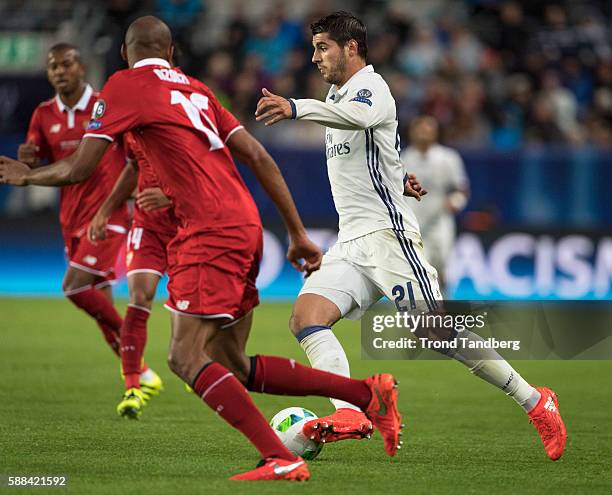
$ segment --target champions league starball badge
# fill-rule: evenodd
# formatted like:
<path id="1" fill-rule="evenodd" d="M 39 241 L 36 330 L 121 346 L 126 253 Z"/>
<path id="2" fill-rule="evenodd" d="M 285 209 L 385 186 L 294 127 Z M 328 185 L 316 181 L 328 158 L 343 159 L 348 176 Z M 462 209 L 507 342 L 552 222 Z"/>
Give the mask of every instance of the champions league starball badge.
<path id="1" fill-rule="evenodd" d="M 367 105 L 372 106 L 372 102 L 370 98 L 372 97 L 372 93 L 370 90 L 366 89 L 362 89 L 357 92 L 357 96 L 356 96 L 349 101 L 355 101 L 367 104 Z"/>

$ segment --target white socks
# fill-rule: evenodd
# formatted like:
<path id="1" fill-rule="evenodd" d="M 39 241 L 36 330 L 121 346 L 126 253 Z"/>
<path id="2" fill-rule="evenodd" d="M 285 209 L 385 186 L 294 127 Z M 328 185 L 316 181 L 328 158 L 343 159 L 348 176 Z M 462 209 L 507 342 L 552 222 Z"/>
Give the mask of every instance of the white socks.
<path id="1" fill-rule="evenodd" d="M 140 375 L 140 379 L 145 381 L 149 381 L 153 379 L 154 375 L 153 371 L 149 368 L 145 369 L 147 370 L 141 372 Z"/>
<path id="2" fill-rule="evenodd" d="M 342 346 L 329 327 L 321 326 L 314 326 L 303 329 L 297 337 L 300 344 L 307 356 L 312 367 L 347 377 L 350 377 L 350 370 L 348 360 Z M 344 408 L 348 408 L 356 410 L 361 410 L 352 404 L 338 399 L 329 399 L 336 409 Z"/>
<path id="3" fill-rule="evenodd" d="M 448 354 L 448 356 L 454 358 L 469 368 L 470 372 L 500 389 L 510 396 L 527 412 L 531 411 L 537 404 L 541 395 L 537 390 L 526 382 L 494 349 L 466 349 L 462 348 Z M 459 333 L 462 338 L 467 338 L 472 341 L 483 341 L 482 337 L 472 332 L 466 330 Z"/>
<path id="4" fill-rule="evenodd" d="M 470 372 L 500 389 L 510 396 L 528 413 L 538 404 L 541 394 L 524 380 L 501 355 L 491 349 L 466 349 L 462 348 L 446 354 L 468 367 Z M 344 349 L 329 327 L 321 326 L 311 326 L 302 330 L 297 337 L 309 360 L 312 367 L 344 376 L 350 377 L 350 368 Z M 336 409 L 345 408 L 360 410 L 355 406 L 347 402 L 335 399 L 330 399 Z M 470 331 L 461 331 L 460 336 L 475 341 L 483 341 L 482 337 Z"/>

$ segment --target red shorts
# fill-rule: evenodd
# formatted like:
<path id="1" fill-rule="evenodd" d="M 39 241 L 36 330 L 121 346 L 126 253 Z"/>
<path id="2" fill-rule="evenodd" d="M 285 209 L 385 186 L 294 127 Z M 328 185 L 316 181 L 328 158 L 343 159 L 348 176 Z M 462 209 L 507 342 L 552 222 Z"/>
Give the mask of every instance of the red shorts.
<path id="1" fill-rule="evenodd" d="M 172 263 L 168 270 L 169 278 L 168 289 L 170 295 L 165 307 L 176 313 L 206 318 L 220 318 L 236 320 L 249 313 L 259 302 L 256 280 L 262 255 L 263 243 L 261 226 L 245 226 L 238 228 L 229 228 L 206 234 L 179 235 L 171 245 L 170 249 L 173 253 Z"/>
<path id="2" fill-rule="evenodd" d="M 77 237 L 64 234 L 65 250 L 70 266 L 98 276 L 100 279 L 111 281 L 115 279 L 115 266 L 125 238 L 127 234 L 112 230 L 107 230 L 106 239 L 98 241 L 94 244 L 87 239 L 86 232 Z"/>
<path id="3" fill-rule="evenodd" d="M 167 247 L 171 240 L 175 237 L 175 233 L 165 233 L 159 232 L 140 226 L 133 226 L 131 229 L 127 239 L 127 252 L 126 256 L 127 276 L 137 273 L 152 273 L 162 277 L 167 270 L 168 266 L 168 252 Z"/>

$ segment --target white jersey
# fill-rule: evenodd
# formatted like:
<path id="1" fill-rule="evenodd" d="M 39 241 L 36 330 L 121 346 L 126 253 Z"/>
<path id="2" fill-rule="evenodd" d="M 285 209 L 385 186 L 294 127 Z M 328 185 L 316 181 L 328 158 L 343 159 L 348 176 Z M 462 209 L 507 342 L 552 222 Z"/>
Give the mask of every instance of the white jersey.
<path id="1" fill-rule="evenodd" d="M 463 191 L 468 189 L 469 185 L 463 162 L 459 154 L 455 150 L 435 143 L 424 153 L 412 146 L 402 152 L 401 158 L 405 171 L 415 174 L 423 186 L 428 192 L 423 201 L 416 203 L 413 208 L 425 240 L 432 233 L 442 230 L 454 237 L 455 226 L 453 213 L 449 211 L 446 205 L 450 194 L 455 191 Z"/>
<path id="2" fill-rule="evenodd" d="M 335 206 L 339 216 L 339 242 L 345 242 L 379 230 L 390 228 L 397 232 L 419 233 L 418 223 L 408 203 L 414 199 L 403 196 L 405 172 L 400 160 L 400 144 L 395 101 L 385 81 L 370 64 L 353 75 L 339 90 L 333 85 L 330 89 L 325 102 L 312 99 L 290 99 L 296 119 L 314 121 L 326 126 L 325 140 L 328 174 Z"/>

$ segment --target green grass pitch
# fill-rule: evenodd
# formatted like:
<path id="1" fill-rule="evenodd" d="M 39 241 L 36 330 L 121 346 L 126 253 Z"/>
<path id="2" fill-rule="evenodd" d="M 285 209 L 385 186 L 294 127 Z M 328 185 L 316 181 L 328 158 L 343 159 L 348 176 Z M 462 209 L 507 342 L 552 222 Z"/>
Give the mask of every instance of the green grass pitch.
<path id="1" fill-rule="evenodd" d="M 226 481 L 229 476 L 253 467 L 258 458 L 255 449 L 192 395 L 188 394 L 166 366 L 165 356 L 169 338 L 169 315 L 158 303 L 151 317 L 146 359 L 165 379 L 166 391 L 150 403 L 139 422 L 118 418 L 114 410 L 122 392 L 118 362 L 108 349 L 94 323 L 64 300 L 4 299 L 0 301 L 0 475 L 68 475 L 68 487 L 52 493 L 105 494 L 116 493 L 181 494 L 380 493 L 506 493 L 511 494 L 612 493 L 612 392 L 611 388 L 612 362 L 515 362 L 519 371 L 534 384 L 546 384 L 557 390 L 568 431 L 568 444 L 565 456 L 555 464 L 547 459 L 534 429 L 522 411 L 502 393 L 469 374 L 460 364 L 445 361 L 425 362 L 360 361 L 358 324 L 349 321 L 338 325 L 337 334 L 347 348 L 354 376 L 362 377 L 377 371 L 392 371 L 401 382 L 400 407 L 406 422 L 404 449 L 391 461 L 384 453 L 380 436 L 368 441 L 349 441 L 327 445 L 318 459 L 310 464 L 312 480 L 304 484 L 270 483 L 248 484 Z M 257 310 L 248 352 L 285 355 L 304 361 L 303 353 L 286 328 L 291 306 L 283 304 L 264 304 Z M 332 410 L 328 400 L 310 397 L 253 396 L 268 418 L 285 406 L 306 406 L 322 416 Z M 0 488 L 4 493 L 48 492 L 40 488 L 34 490 Z"/>

